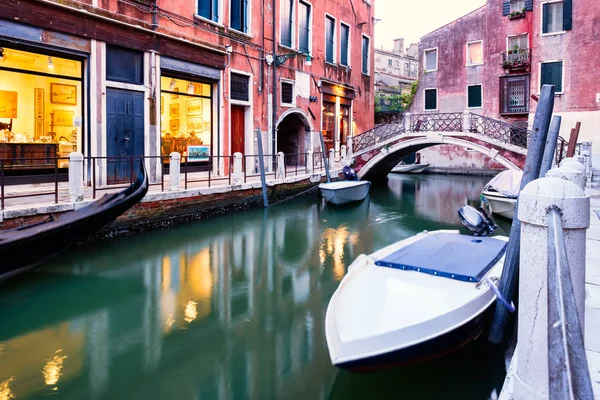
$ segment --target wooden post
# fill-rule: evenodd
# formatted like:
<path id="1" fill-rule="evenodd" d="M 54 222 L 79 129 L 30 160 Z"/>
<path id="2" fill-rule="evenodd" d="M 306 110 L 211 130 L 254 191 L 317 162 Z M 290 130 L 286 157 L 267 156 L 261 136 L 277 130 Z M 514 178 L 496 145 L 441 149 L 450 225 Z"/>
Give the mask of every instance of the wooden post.
<path id="1" fill-rule="evenodd" d="M 534 118 L 532 137 L 529 145 L 520 188 L 521 190 L 529 183 L 538 178 L 540 171 L 543 151 L 547 137 L 554 104 L 555 87 L 551 85 L 543 85 L 539 101 Z M 521 224 L 518 218 L 513 218 L 500 285 L 501 293 L 508 302 L 512 301 L 518 275 L 520 251 L 520 244 Z M 503 305 L 497 302 L 494 317 L 490 329 L 488 340 L 495 344 L 504 343 L 509 313 Z M 519 202 L 517 198 L 514 215 L 518 215 Z"/>
<path id="2" fill-rule="evenodd" d="M 540 178 L 545 176 L 547 172 L 551 169 L 554 157 L 556 150 L 558 138 L 559 133 L 561 124 L 561 116 L 554 116 L 552 119 L 547 138 L 543 157 L 539 176 Z"/>
<path id="3" fill-rule="evenodd" d="M 567 149 L 567 158 L 573 157 L 575 153 L 576 147 L 577 142 L 581 124 L 581 122 L 577 122 L 575 128 L 571 130 L 571 133 Z"/>
<path id="4" fill-rule="evenodd" d="M 263 201 L 263 205 L 266 209 L 268 206 L 268 201 L 266 183 L 266 178 L 264 160 L 264 152 L 262 140 L 262 135 L 260 129 L 257 128 L 256 131 L 258 145 L 259 155 L 259 161 L 261 178 L 262 190 Z"/>

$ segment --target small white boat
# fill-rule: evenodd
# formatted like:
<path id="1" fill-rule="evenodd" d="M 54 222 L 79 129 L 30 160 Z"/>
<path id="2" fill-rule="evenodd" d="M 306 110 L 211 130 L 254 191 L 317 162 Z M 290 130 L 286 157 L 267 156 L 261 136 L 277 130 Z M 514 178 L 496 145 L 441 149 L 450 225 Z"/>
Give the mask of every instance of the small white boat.
<path id="1" fill-rule="evenodd" d="M 501 172 L 486 184 L 480 195 L 489 203 L 492 213 L 496 214 L 509 219 L 513 219 L 518 195 L 520 190 L 520 186 L 522 178 L 522 171 L 508 170 Z"/>
<path id="2" fill-rule="evenodd" d="M 421 173 L 425 171 L 428 167 L 430 165 L 427 163 L 425 164 L 399 164 L 394 167 L 391 171 L 393 173 Z"/>
<path id="3" fill-rule="evenodd" d="M 325 183 L 321 183 L 319 186 L 321 193 L 328 203 L 340 205 L 363 200 L 368 195 L 370 187 L 370 181 L 345 181 L 337 181 Z"/>
<path id="4" fill-rule="evenodd" d="M 421 233 L 386 247 L 368 256 L 363 254 L 355 259 L 329 303 L 326 315 L 326 337 L 332 365 L 354 371 L 374 370 L 386 367 L 423 361 L 448 354 L 477 338 L 486 327 L 496 298 L 494 280 L 499 280 L 502 272 L 507 238 L 499 236 L 493 238 L 462 235 L 457 231 L 441 231 Z"/>

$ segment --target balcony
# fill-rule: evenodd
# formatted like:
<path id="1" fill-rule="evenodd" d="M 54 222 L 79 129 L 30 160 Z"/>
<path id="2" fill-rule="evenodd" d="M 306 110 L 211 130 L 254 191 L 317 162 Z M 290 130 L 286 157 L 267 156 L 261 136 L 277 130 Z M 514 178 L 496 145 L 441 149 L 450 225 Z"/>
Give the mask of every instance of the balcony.
<path id="1" fill-rule="evenodd" d="M 502 53 L 502 65 L 504 70 L 508 70 L 509 72 L 526 71 L 530 71 L 531 63 L 531 49 L 524 49 L 516 47 L 506 52 Z"/>

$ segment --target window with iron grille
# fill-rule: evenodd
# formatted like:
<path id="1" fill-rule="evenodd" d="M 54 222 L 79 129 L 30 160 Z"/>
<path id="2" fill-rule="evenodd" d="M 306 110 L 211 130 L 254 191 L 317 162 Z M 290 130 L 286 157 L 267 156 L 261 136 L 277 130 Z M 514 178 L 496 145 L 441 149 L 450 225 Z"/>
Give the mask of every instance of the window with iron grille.
<path id="1" fill-rule="evenodd" d="M 500 114 L 526 114 L 529 112 L 530 82 L 530 75 L 521 75 L 519 76 L 508 76 L 500 78 Z"/>
<path id="2" fill-rule="evenodd" d="M 250 78 L 249 76 L 233 73 L 232 72 L 230 76 L 231 94 L 231 99 L 234 100 L 245 101 L 249 101 L 249 82 Z"/>
<path id="3" fill-rule="evenodd" d="M 293 105 L 294 103 L 294 84 L 290 82 L 282 82 L 281 85 L 281 100 L 282 104 Z"/>

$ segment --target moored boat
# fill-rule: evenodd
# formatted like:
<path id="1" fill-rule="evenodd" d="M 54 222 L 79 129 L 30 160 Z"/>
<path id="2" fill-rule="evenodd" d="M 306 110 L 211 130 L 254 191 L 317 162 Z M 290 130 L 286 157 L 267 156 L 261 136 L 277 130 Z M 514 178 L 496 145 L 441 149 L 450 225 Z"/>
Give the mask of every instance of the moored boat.
<path id="1" fill-rule="evenodd" d="M 390 171 L 393 173 L 421 173 L 425 171 L 428 167 L 430 165 L 427 163 L 425 164 L 398 164 Z"/>
<path id="2" fill-rule="evenodd" d="M 43 221 L 11 229 L 0 231 L 0 279 L 5 279 L 37 266 L 63 252 L 70 246 L 86 239 L 115 220 L 121 214 L 139 202 L 146 195 L 148 188 L 148 180 L 145 168 L 142 161 L 140 172 L 136 181 L 126 189 L 113 194 L 106 194 L 101 198 L 88 205 L 81 208 L 63 213 L 56 217 L 50 217 Z"/>
<path id="3" fill-rule="evenodd" d="M 509 219 L 513 218 L 522 177 L 522 171 L 507 170 L 501 172 L 486 184 L 481 193 L 482 198 L 488 202 L 492 213 L 496 214 Z"/>
<path id="4" fill-rule="evenodd" d="M 435 231 L 421 233 L 386 247 L 370 255 L 360 255 L 351 265 L 329 303 L 326 316 L 326 335 L 331 361 L 334 366 L 355 371 L 374 370 L 396 365 L 407 364 L 439 357 L 458 349 L 476 338 L 486 328 L 488 312 L 496 299 L 494 281 L 501 276 L 507 237 L 476 237 L 460 234 L 456 231 Z"/>
<path id="5" fill-rule="evenodd" d="M 351 181 L 346 180 L 342 181 L 338 181 L 322 183 L 319 186 L 320 191 L 327 202 L 336 205 L 340 205 L 360 201 L 366 198 L 369 192 L 370 186 L 370 181 Z"/>

